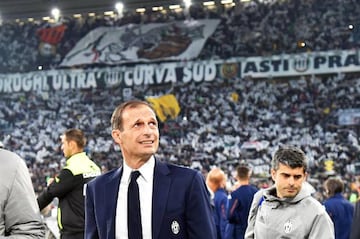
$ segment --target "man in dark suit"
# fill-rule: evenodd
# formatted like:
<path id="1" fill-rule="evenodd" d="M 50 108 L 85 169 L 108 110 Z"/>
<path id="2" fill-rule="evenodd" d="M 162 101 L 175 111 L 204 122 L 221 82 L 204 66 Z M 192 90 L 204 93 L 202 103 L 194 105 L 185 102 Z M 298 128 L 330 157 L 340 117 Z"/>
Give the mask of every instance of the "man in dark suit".
<path id="1" fill-rule="evenodd" d="M 140 234 L 137 238 L 150 239 L 169 239 L 173 238 L 190 239 L 216 239 L 216 232 L 211 210 L 210 199 L 203 177 L 200 173 L 194 170 L 161 162 L 154 157 L 159 145 L 159 134 L 158 123 L 154 110 L 146 101 L 131 100 L 120 105 L 114 110 L 111 120 L 113 140 L 120 146 L 123 160 L 123 166 L 98 177 L 87 185 L 86 194 L 85 238 L 89 239 L 102 238 L 100 239 L 131 238 L 133 222 L 139 214 L 141 224 L 139 228 Z M 128 199 L 134 190 L 129 188 L 134 180 L 138 186 L 139 200 Z M 128 209 L 133 207 L 136 201 L 140 201 L 140 213 L 128 213 Z M 137 179 L 129 179 L 135 170 L 141 174 Z"/>

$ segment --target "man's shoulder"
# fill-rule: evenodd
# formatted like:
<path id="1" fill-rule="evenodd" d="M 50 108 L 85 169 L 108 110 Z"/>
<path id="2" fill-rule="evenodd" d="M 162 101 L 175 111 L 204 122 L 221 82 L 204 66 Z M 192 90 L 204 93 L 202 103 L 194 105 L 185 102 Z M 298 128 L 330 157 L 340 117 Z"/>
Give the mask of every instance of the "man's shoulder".
<path id="1" fill-rule="evenodd" d="M 158 174 L 165 175 L 169 178 L 176 180 L 185 184 L 185 183 L 189 183 L 194 181 L 194 180 L 199 182 L 204 180 L 204 178 L 200 171 L 190 168 L 186 166 L 179 165 L 166 162 L 158 162 L 155 169 L 155 174 Z"/>
<path id="2" fill-rule="evenodd" d="M 231 193 L 238 194 L 249 193 L 254 194 L 258 191 L 258 187 L 257 189 L 254 185 L 248 184 L 249 185 L 244 185 L 240 186 Z"/>
<path id="3" fill-rule="evenodd" d="M 0 149 L 0 162 L 2 166 L 0 169 L 2 184 L 11 183 L 14 178 L 19 178 L 19 176 L 24 176 L 28 173 L 28 169 L 24 160 L 17 154 L 8 150 Z"/>
<path id="4" fill-rule="evenodd" d="M 21 159 L 19 155 L 15 153 L 4 149 L 0 149 L 0 163 L 1 161 L 2 165 L 6 165 L 6 167 L 7 169 L 15 167 L 16 168 L 19 163 L 25 163 L 24 160 Z"/>
<path id="5" fill-rule="evenodd" d="M 342 208 L 354 208 L 354 204 L 353 204 L 349 201 L 343 197 L 331 197 L 325 200 L 324 199 L 323 205 L 325 205 L 327 207 L 339 207 L 340 204 Z"/>
<path id="6" fill-rule="evenodd" d="M 167 165 L 170 169 L 176 170 L 180 170 L 180 171 L 184 170 L 185 171 L 193 172 L 197 171 L 187 166 L 176 164 L 167 162 L 163 162 L 163 164 Z"/>
<path id="7" fill-rule="evenodd" d="M 301 200 L 301 204 L 302 204 L 305 210 L 309 210 L 313 212 L 315 214 L 321 214 L 326 212 L 325 207 L 324 205 L 320 203 L 317 199 L 311 196 L 307 196 L 309 197 L 306 197 Z"/>
<path id="8" fill-rule="evenodd" d="M 200 172 L 196 170 L 188 167 L 186 166 L 180 165 L 169 163 L 163 163 L 167 166 L 171 173 L 175 174 L 184 175 L 195 175 Z"/>
<path id="9" fill-rule="evenodd" d="M 15 153 L 4 149 L 0 149 L 0 161 L 3 170 L 0 171 L 1 172 L 6 175 L 10 175 L 8 174 L 12 172 L 15 173 L 16 171 L 23 170 L 27 170 L 27 167 L 25 162 L 19 155 Z"/>
<path id="10" fill-rule="evenodd" d="M 97 176 L 88 183 L 89 185 L 96 184 L 101 184 L 114 178 L 120 175 L 120 168 L 115 168 L 111 170 L 98 176 Z M 120 176 L 119 179 L 120 181 Z"/>

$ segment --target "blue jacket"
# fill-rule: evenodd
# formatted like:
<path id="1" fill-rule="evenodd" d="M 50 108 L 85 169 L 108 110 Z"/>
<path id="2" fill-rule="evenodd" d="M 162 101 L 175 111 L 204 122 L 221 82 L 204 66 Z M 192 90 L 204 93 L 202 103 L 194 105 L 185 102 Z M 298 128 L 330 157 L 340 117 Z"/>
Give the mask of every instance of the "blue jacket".
<path id="1" fill-rule="evenodd" d="M 217 233 L 217 238 L 220 239 L 224 239 L 225 237 L 225 230 L 228 223 L 226 214 L 227 200 L 227 194 L 225 190 L 223 189 L 219 189 L 215 192 L 214 197 L 214 213 L 213 211 Z"/>
<path id="2" fill-rule="evenodd" d="M 242 185 L 230 194 L 227 210 L 227 217 L 229 221 L 233 228 L 233 232 L 229 231 L 228 233 L 232 233 L 232 235 L 228 235 L 226 239 L 243 239 L 246 231 L 249 212 L 254 195 L 258 190 L 257 188 L 251 185 Z"/>
<path id="3" fill-rule="evenodd" d="M 359 228 L 360 222 L 360 201 L 358 200 L 355 204 L 354 214 L 352 224 L 352 228 L 350 236 L 350 239 L 359 239 L 360 237 L 360 226 Z"/>
<path id="4" fill-rule="evenodd" d="M 155 164 L 153 188 L 152 209 L 152 239 L 170 239 L 174 238 L 183 239 L 216 239 L 216 231 L 211 209 L 209 192 L 207 190 L 203 176 L 197 171 L 187 168 L 169 164 L 156 160 Z M 119 188 L 122 171 L 122 167 L 97 177 L 88 184 L 86 191 L 85 232 L 85 239 L 115 239 L 115 215 Z M 176 221 L 178 225 L 176 232 L 173 230 L 172 225 Z"/>
<path id="5" fill-rule="evenodd" d="M 335 232 L 335 238 L 338 239 L 349 239 L 354 211 L 354 205 L 344 198 L 341 193 L 338 193 L 324 201 L 324 205 L 328 213 L 334 224 Z"/>

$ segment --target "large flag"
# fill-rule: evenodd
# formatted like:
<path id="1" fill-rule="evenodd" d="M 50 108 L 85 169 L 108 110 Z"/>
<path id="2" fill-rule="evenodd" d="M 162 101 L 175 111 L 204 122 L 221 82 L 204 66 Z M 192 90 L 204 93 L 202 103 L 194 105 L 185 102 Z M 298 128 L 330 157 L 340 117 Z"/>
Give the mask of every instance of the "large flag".
<path id="1" fill-rule="evenodd" d="M 196 58 L 201 51 L 206 41 L 213 33 L 221 20 L 215 19 L 207 19 L 205 20 L 177 21 L 166 23 L 136 24 L 131 24 L 119 27 L 99 27 L 91 31 L 77 43 L 73 49 L 64 57 L 61 66 L 70 66 L 86 64 L 105 64 L 112 65 L 124 63 L 132 63 L 171 60 L 190 60 Z"/>
<path id="2" fill-rule="evenodd" d="M 62 25 L 50 26 L 38 29 L 36 33 L 39 37 L 41 42 L 39 46 L 39 53 L 43 56 L 55 56 L 56 54 L 56 50 L 57 46 L 61 41 L 67 28 L 65 25 L 61 24 Z"/>
<path id="3" fill-rule="evenodd" d="M 168 118 L 175 119 L 179 114 L 181 110 L 181 109 L 178 102 L 176 98 L 173 94 L 168 94 L 158 97 L 147 97 L 146 99 L 153 107 L 157 116 L 161 122 L 165 122 Z"/>

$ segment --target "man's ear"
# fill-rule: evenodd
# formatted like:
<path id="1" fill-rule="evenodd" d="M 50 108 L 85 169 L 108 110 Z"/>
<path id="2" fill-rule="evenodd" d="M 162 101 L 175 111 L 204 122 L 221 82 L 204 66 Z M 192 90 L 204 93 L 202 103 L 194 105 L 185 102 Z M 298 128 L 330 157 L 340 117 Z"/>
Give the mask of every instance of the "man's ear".
<path id="1" fill-rule="evenodd" d="M 114 130 L 112 130 L 112 137 L 114 141 L 118 144 L 121 144 L 122 140 L 121 142 L 121 134 L 120 130 L 116 129 Z"/>
<path id="2" fill-rule="evenodd" d="M 76 142 L 74 140 L 70 140 L 69 142 L 68 140 L 68 144 L 71 150 L 76 150 L 77 146 Z"/>
<path id="3" fill-rule="evenodd" d="M 271 172 L 272 180 L 275 181 L 276 177 L 276 170 L 272 169 L 271 168 Z"/>

